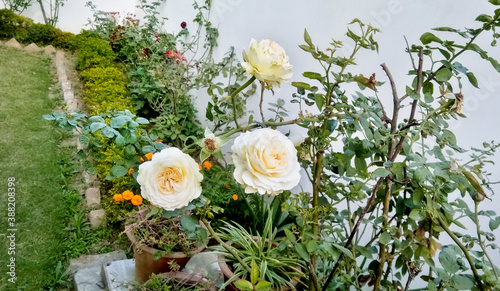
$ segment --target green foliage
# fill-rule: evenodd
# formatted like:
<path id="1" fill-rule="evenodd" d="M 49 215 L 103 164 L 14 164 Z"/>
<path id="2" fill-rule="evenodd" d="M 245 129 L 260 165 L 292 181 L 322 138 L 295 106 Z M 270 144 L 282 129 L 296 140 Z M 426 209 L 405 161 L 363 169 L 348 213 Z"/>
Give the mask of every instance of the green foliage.
<path id="1" fill-rule="evenodd" d="M 94 37 L 89 37 L 79 40 L 78 49 L 78 57 L 76 63 L 76 69 L 80 71 L 91 68 L 98 67 L 103 68 L 110 67 L 114 65 L 115 56 L 109 44 L 105 40 Z"/>
<path id="2" fill-rule="evenodd" d="M 52 45 L 55 47 L 63 49 L 68 49 L 70 48 L 75 36 L 74 34 L 68 32 L 64 32 L 57 28 L 49 24 L 44 24 L 36 23 L 31 25 L 30 25 L 25 34 L 20 35 L 18 34 L 16 39 L 21 42 L 27 44 L 31 43 L 35 43 L 40 46 Z"/>
<path id="3" fill-rule="evenodd" d="M 222 286 L 226 286 L 238 279 L 248 280 L 250 284 L 255 284 L 257 280 L 269 282 L 273 288 L 278 290 L 284 286 L 292 287 L 292 278 L 300 279 L 305 275 L 301 272 L 305 267 L 303 262 L 289 250 L 277 247 L 276 238 L 277 229 L 273 228 L 273 216 L 268 216 L 263 232 L 257 237 L 252 236 L 248 231 L 238 224 L 234 223 L 227 223 L 222 229 L 221 238 L 232 242 L 231 248 L 235 248 L 238 254 L 248 266 L 252 266 L 251 273 L 229 252 L 221 246 L 213 246 L 214 249 L 224 254 L 235 275 Z"/>
<path id="4" fill-rule="evenodd" d="M 3 3 L 5 8 L 14 12 L 15 13 L 21 14 L 23 11 L 31 5 L 33 1 L 31 0 L 2 0 Z"/>
<path id="5" fill-rule="evenodd" d="M 29 18 L 15 14 L 14 12 L 8 9 L 0 9 L 0 39 L 7 39 L 19 36 L 26 35 L 31 25 L 33 25 L 33 21 Z"/>

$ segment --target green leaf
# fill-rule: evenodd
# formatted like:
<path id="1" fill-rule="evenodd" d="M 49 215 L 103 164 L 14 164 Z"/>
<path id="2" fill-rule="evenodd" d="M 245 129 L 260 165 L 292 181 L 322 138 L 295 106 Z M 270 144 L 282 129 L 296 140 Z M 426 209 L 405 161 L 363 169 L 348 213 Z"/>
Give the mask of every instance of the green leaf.
<path id="1" fill-rule="evenodd" d="M 467 75 L 467 77 L 469 81 L 474 87 L 479 88 L 478 86 L 478 82 L 475 76 L 472 72 L 468 72 Z"/>
<path id="2" fill-rule="evenodd" d="M 118 134 L 115 139 L 115 142 L 118 147 L 122 147 L 125 146 L 126 142 L 124 137 L 120 134 Z"/>
<path id="3" fill-rule="evenodd" d="M 163 255 L 163 251 L 157 250 L 159 251 L 155 251 L 155 253 L 153 255 L 153 260 L 157 260 L 160 259 Z"/>
<path id="4" fill-rule="evenodd" d="M 182 228 L 186 231 L 189 232 L 195 231 L 198 225 L 198 221 L 196 217 L 189 215 L 183 215 L 180 220 Z"/>
<path id="5" fill-rule="evenodd" d="M 295 244 L 296 242 L 296 238 L 294 234 L 288 229 L 284 228 L 286 229 L 284 229 L 286 237 L 291 241 L 291 243 Z"/>
<path id="6" fill-rule="evenodd" d="M 237 288 L 243 291 L 251 291 L 253 290 L 253 286 L 252 283 L 246 280 L 243 280 L 241 279 L 236 281 L 235 280 L 234 284 Z"/>
<path id="7" fill-rule="evenodd" d="M 439 254 L 439 261 L 445 270 L 449 273 L 453 274 L 457 272 L 460 268 L 459 263 L 458 265 L 456 255 L 454 251 L 451 247 L 443 247 L 442 251 Z"/>
<path id="8" fill-rule="evenodd" d="M 432 95 L 433 95 L 434 91 L 434 86 L 432 82 L 426 82 L 423 84 L 423 88 L 422 88 L 426 104 L 427 103 L 429 103 L 433 101 L 434 99 Z"/>
<path id="9" fill-rule="evenodd" d="M 124 176 L 128 173 L 128 169 L 127 169 L 124 167 L 119 165 L 115 165 L 110 169 L 110 173 L 114 176 L 116 177 L 120 177 Z"/>
<path id="10" fill-rule="evenodd" d="M 311 85 L 303 82 L 292 82 L 291 85 L 295 87 L 307 90 L 311 90 Z"/>
<path id="11" fill-rule="evenodd" d="M 355 260 L 354 256 L 353 256 L 351 251 L 344 247 L 340 245 L 333 243 L 332 245 L 346 256 L 351 259 L 354 260 Z"/>
<path id="12" fill-rule="evenodd" d="M 314 72 L 305 72 L 304 71 L 303 76 L 310 79 L 315 79 L 321 82 L 322 81 L 322 77 L 321 74 Z"/>
<path id="13" fill-rule="evenodd" d="M 257 264 L 254 259 L 252 259 L 251 264 L 251 275 L 250 273 L 251 282 L 252 284 L 256 284 L 258 280 L 259 276 L 259 269 Z"/>
<path id="14" fill-rule="evenodd" d="M 490 16 L 486 14 L 482 14 L 478 16 L 476 16 L 478 17 L 474 20 L 482 22 L 486 22 L 488 23 L 493 21 L 493 18 Z"/>
<path id="15" fill-rule="evenodd" d="M 139 124 L 149 124 L 149 122 L 146 118 L 138 117 L 135 121 Z"/>
<path id="16" fill-rule="evenodd" d="M 311 38 L 306 29 L 304 29 L 304 40 L 310 47 L 314 48 L 314 46 L 312 42 Z"/>
<path id="17" fill-rule="evenodd" d="M 489 0 L 490 3 L 494 5 L 500 5 L 500 0 Z"/>
<path id="18" fill-rule="evenodd" d="M 367 164 L 365 159 L 356 156 L 355 159 L 355 164 L 356 170 L 362 175 L 360 176 L 366 177 L 367 175 Z"/>
<path id="19" fill-rule="evenodd" d="M 489 227 L 491 231 L 493 231 L 499 227 L 500 225 L 500 220 L 496 219 L 490 219 L 489 223 Z"/>
<path id="20" fill-rule="evenodd" d="M 336 119 L 329 119 L 327 122 L 327 129 L 329 132 L 329 134 L 332 134 L 335 129 L 337 128 L 338 124 L 338 120 Z"/>
<path id="21" fill-rule="evenodd" d="M 255 287 L 256 291 L 267 291 L 271 290 L 272 284 L 270 282 L 263 280 L 264 281 L 260 281 Z"/>
<path id="22" fill-rule="evenodd" d="M 308 252 L 311 253 L 315 253 L 319 246 L 317 242 L 318 241 L 312 240 L 307 243 L 307 247 L 306 247 Z"/>
<path id="23" fill-rule="evenodd" d="M 451 278 L 451 280 L 453 285 L 456 289 L 461 290 L 472 290 L 472 289 L 474 286 L 474 280 L 472 276 L 470 275 L 456 275 Z"/>
<path id="24" fill-rule="evenodd" d="M 96 131 L 105 127 L 106 127 L 106 124 L 105 123 L 97 122 L 96 123 L 92 123 L 90 126 L 90 131 L 92 132 L 96 132 Z"/>
<path id="25" fill-rule="evenodd" d="M 442 68 L 436 72 L 436 76 L 435 76 L 437 81 L 440 82 L 445 82 L 451 79 L 452 75 L 453 75 L 451 70 L 447 68 Z"/>
<path id="26" fill-rule="evenodd" d="M 127 124 L 127 122 L 131 119 L 125 116 L 118 116 L 120 117 L 116 117 L 112 119 L 111 118 L 110 126 L 114 128 L 120 128 Z"/>
<path id="27" fill-rule="evenodd" d="M 142 147 L 142 152 L 145 154 L 149 153 L 153 153 L 155 152 L 155 148 L 154 147 L 150 145 L 145 145 L 147 146 Z"/>
<path id="28" fill-rule="evenodd" d="M 428 43 L 435 42 L 442 43 L 442 39 L 441 41 L 437 36 L 436 37 L 433 33 L 427 32 L 420 37 L 421 42 L 425 45 L 430 44 Z"/>
<path id="29" fill-rule="evenodd" d="M 377 168 L 372 174 L 372 175 L 374 178 L 385 177 L 392 173 L 388 170 L 384 168 Z"/>
<path id="30" fill-rule="evenodd" d="M 358 252 L 365 257 L 369 259 L 371 259 L 373 255 L 369 249 L 369 248 L 361 246 L 362 245 L 356 245 L 355 248 L 357 252 Z"/>
<path id="31" fill-rule="evenodd" d="M 315 94 L 314 96 L 316 104 L 319 110 L 321 111 L 323 107 L 325 100 L 325 96 L 321 94 Z"/>
<path id="32" fill-rule="evenodd" d="M 390 234 L 387 232 L 385 232 L 381 234 L 379 240 L 380 243 L 386 245 L 390 242 L 392 238 Z"/>
<path id="33" fill-rule="evenodd" d="M 298 243 L 299 244 L 295 244 L 295 249 L 301 258 L 305 260 L 305 261 L 309 261 L 310 258 L 309 255 L 303 245 Z"/>
<path id="34" fill-rule="evenodd" d="M 426 216 L 425 211 L 421 209 L 413 209 L 410 213 L 408 217 L 417 222 L 423 220 Z"/>
<path id="35" fill-rule="evenodd" d="M 500 65 L 498 61 L 490 57 L 488 59 L 492 65 L 495 69 L 496 70 L 499 72 L 500 72 Z"/>

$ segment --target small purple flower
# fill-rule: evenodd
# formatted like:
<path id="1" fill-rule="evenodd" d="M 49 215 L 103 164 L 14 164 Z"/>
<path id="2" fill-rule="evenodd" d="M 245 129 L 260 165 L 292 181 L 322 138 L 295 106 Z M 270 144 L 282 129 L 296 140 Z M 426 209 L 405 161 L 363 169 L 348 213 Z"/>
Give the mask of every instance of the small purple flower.
<path id="1" fill-rule="evenodd" d="M 181 28 L 184 29 L 186 28 L 187 24 L 184 20 L 181 24 Z"/>

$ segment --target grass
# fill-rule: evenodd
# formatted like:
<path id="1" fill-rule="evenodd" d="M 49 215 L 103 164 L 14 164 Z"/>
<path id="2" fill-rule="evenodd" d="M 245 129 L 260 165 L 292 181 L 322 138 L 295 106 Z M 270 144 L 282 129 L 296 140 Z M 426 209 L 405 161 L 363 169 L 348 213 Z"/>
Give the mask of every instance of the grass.
<path id="1" fill-rule="evenodd" d="M 59 280 L 57 276 L 61 277 L 61 270 L 57 271 L 58 264 L 62 267 L 62 263 L 58 263 L 64 258 L 63 247 L 67 235 L 63 229 L 67 226 L 68 204 L 76 198 L 67 195 L 66 174 L 62 172 L 67 165 L 67 160 L 58 146 L 61 140 L 61 134 L 47 122 L 42 119 L 42 115 L 53 112 L 54 102 L 48 98 L 49 88 L 54 85 L 54 78 L 51 72 L 50 61 L 20 52 L 0 48 L 0 204 L 0 234 L 9 234 L 7 217 L 8 185 L 9 177 L 15 177 L 15 256 L 8 255 L 8 242 L 5 236 L 0 236 L 0 290 L 43 290 L 48 283 Z M 16 284 L 8 282 L 7 266 L 11 257 L 15 257 Z"/>

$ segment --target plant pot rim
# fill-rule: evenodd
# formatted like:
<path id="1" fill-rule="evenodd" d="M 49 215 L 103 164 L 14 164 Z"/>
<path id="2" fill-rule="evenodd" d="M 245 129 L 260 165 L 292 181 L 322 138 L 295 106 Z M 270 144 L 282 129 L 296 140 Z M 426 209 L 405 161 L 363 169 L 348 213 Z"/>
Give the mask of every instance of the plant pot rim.
<path id="1" fill-rule="evenodd" d="M 152 255 L 156 252 L 159 250 L 148 246 L 144 244 L 138 244 L 136 237 L 132 234 L 132 230 L 138 226 L 139 225 L 138 223 L 134 223 L 125 226 L 125 231 L 124 231 L 131 243 L 132 243 L 133 247 L 139 246 L 141 250 L 146 252 Z M 199 247 L 186 254 L 187 253 L 181 252 L 176 252 L 169 254 L 165 254 L 161 257 L 170 258 L 185 258 L 192 255 L 200 253 L 206 248 L 206 242 Z"/>

